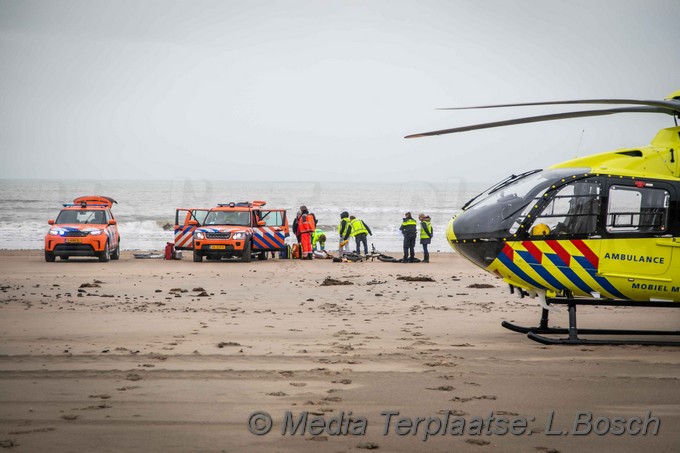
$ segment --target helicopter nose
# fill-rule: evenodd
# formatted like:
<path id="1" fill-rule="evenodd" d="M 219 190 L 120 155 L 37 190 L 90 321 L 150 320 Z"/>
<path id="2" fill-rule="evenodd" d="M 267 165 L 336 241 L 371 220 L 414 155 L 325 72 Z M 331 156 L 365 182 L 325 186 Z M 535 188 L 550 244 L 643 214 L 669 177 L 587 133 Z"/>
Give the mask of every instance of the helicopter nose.
<path id="1" fill-rule="evenodd" d="M 466 220 L 467 219 L 463 218 L 462 224 L 460 216 L 465 217 L 465 211 L 450 219 L 446 232 L 446 236 L 450 246 L 461 255 L 483 268 L 487 268 L 499 254 L 504 245 L 504 241 L 491 241 L 481 238 L 472 238 L 465 240 L 460 240 L 456 232 L 456 228 L 465 230 Z"/>
<path id="2" fill-rule="evenodd" d="M 454 231 L 453 224 L 455 219 L 455 215 L 454 217 L 452 217 L 448 224 L 446 231 L 446 236 L 449 243 L 453 248 L 455 242 L 457 239 Z"/>

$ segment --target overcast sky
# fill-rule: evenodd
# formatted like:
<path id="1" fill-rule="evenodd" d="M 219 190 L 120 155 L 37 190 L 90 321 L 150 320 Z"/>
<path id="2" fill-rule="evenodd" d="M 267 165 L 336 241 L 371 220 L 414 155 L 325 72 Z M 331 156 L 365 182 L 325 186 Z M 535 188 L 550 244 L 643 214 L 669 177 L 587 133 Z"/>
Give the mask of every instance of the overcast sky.
<path id="1" fill-rule="evenodd" d="M 527 125 L 404 141 L 405 134 L 559 110 L 535 108 L 454 112 L 433 110 L 438 107 L 587 98 L 661 99 L 680 88 L 680 2 L 676 0 L 605 1 L 479 0 L 209 1 L 52 1 L 0 0 L 0 178 L 213 179 L 324 181 L 444 181 L 459 179 L 494 182 L 512 172 L 544 167 L 579 155 L 648 143 L 659 128 L 673 125 L 670 116 L 632 114 Z"/>

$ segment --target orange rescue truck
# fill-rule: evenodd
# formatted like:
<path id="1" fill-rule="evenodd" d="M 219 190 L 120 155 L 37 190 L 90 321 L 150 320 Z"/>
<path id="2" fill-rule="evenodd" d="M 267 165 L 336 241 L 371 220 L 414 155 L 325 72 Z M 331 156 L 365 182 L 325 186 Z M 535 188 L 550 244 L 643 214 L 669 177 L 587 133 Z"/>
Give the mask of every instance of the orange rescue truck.
<path id="1" fill-rule="evenodd" d="M 285 209 L 263 209 L 267 202 L 261 201 L 251 202 L 233 202 L 226 204 L 220 204 L 212 209 L 186 208 L 177 209 L 174 230 L 175 248 L 181 250 L 193 250 L 193 262 L 201 262 L 204 256 L 209 260 L 219 260 L 223 258 L 239 257 L 245 262 L 250 262 L 252 257 L 256 256 L 261 260 L 267 260 L 267 253 L 286 250 L 285 238 L 289 236 L 289 227 Z"/>
<path id="2" fill-rule="evenodd" d="M 64 204 L 63 208 L 55 220 L 51 219 L 47 223 L 52 226 L 45 237 L 45 261 L 54 262 L 57 255 L 62 260 L 66 260 L 73 256 L 97 256 L 102 263 L 110 260 L 118 260 L 120 255 L 120 238 L 116 222 L 110 210 L 112 204 L 117 202 L 111 198 L 100 196 L 84 196 L 75 199 L 72 203 Z"/>

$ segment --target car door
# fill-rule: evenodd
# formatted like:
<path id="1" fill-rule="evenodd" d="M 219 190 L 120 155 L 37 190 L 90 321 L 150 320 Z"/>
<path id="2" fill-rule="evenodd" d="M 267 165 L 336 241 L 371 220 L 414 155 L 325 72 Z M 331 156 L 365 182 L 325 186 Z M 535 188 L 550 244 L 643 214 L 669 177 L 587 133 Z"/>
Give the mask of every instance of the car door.
<path id="1" fill-rule="evenodd" d="M 285 238 L 289 236 L 289 229 L 286 214 L 286 210 L 261 210 L 258 220 L 258 225 L 254 227 L 253 243 L 254 249 L 267 250 L 282 250 L 285 246 Z M 264 221 L 264 225 L 259 224 Z"/>
<path id="2" fill-rule="evenodd" d="M 120 238 L 118 228 L 117 223 L 111 224 L 110 221 L 115 220 L 111 212 L 108 209 L 105 213 L 105 220 L 107 224 L 107 228 L 110 241 L 110 246 L 113 250 L 118 246 Z"/>
<path id="3" fill-rule="evenodd" d="M 174 236 L 175 248 L 181 250 L 193 250 L 193 236 L 196 228 L 202 226 L 209 211 L 209 209 L 197 208 L 180 208 L 176 210 L 174 230 Z M 195 224 L 190 224 L 191 220 L 195 221 Z"/>

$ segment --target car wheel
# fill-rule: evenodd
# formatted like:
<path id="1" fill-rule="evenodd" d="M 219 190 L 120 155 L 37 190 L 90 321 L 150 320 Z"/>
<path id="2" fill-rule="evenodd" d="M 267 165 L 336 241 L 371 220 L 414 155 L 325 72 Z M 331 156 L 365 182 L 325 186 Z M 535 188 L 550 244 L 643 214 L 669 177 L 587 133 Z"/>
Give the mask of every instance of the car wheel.
<path id="1" fill-rule="evenodd" d="M 119 260 L 120 256 L 120 241 L 119 241 L 116 248 L 111 255 L 111 260 Z"/>
<path id="2" fill-rule="evenodd" d="M 250 262 L 251 260 L 251 251 L 252 249 L 250 240 L 246 240 L 242 254 L 242 261 L 245 262 Z"/>
<path id="3" fill-rule="evenodd" d="M 194 250 L 193 255 L 193 261 L 196 262 L 202 262 L 202 257 L 203 259 L 201 252 L 197 250 Z"/>
<path id="4" fill-rule="evenodd" d="M 261 260 L 267 260 L 268 258 L 268 256 L 266 251 L 262 251 L 258 256 L 258 259 Z"/>
<path id="5" fill-rule="evenodd" d="M 100 262 L 108 262 L 110 258 L 111 254 L 110 256 L 109 242 L 107 241 L 106 243 L 103 251 L 99 253 L 98 257 Z"/>
<path id="6" fill-rule="evenodd" d="M 45 252 L 45 261 L 48 262 L 54 262 L 55 260 L 55 254 L 52 252 L 48 252 L 46 249 Z"/>

